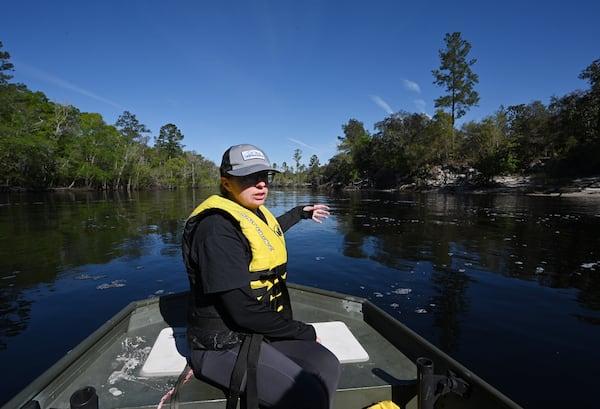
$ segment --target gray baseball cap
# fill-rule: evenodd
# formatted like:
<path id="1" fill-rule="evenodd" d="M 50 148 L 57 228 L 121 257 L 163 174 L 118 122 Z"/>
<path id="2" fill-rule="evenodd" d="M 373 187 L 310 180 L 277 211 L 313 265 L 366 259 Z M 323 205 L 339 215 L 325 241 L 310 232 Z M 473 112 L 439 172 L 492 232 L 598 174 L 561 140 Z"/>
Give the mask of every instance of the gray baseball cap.
<path id="1" fill-rule="evenodd" d="M 265 152 L 256 146 L 247 144 L 231 146 L 224 154 L 221 163 L 220 170 L 221 176 L 244 176 L 263 171 L 267 171 L 280 172 L 273 168 Z"/>

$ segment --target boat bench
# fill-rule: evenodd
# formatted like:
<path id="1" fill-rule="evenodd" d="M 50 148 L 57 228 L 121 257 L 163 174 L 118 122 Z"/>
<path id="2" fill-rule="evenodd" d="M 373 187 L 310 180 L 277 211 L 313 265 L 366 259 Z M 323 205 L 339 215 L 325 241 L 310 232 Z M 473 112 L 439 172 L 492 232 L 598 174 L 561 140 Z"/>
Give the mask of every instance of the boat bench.
<path id="1" fill-rule="evenodd" d="M 409 395 L 414 393 L 414 380 L 416 376 L 411 362 L 406 363 L 407 373 L 402 375 L 387 373 L 384 364 L 387 359 L 401 359 L 396 350 L 383 338 L 378 339 L 378 334 L 368 330 L 368 326 L 362 329 L 367 333 L 363 334 L 359 325 L 356 329 L 358 338 L 345 322 L 337 321 L 312 323 L 322 343 L 336 355 L 342 364 L 342 372 L 336 398 L 335 408 L 362 408 L 379 401 L 396 399 L 400 390 L 404 390 Z M 226 391 L 194 377 L 186 365 L 189 352 L 185 339 L 185 328 L 169 328 L 162 329 L 140 372 L 141 377 L 165 377 L 184 376 L 174 394 L 182 408 L 192 404 L 208 409 L 225 407 Z M 363 347 L 362 341 L 371 347 L 371 356 Z M 397 367 L 397 362 L 388 367 Z M 369 338 L 358 339 L 362 336 Z M 400 380 L 398 376 L 405 376 Z"/>

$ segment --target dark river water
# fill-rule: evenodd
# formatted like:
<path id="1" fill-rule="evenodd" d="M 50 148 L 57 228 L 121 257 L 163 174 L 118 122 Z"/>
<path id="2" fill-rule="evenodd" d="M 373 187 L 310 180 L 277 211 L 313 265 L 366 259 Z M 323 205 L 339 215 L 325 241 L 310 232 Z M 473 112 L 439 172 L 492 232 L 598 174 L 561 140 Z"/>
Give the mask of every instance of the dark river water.
<path id="1" fill-rule="evenodd" d="M 319 194 L 308 191 L 272 191 L 267 205 L 277 216 L 296 204 L 328 203 L 333 214 L 322 226 L 305 220 L 287 232 L 290 281 L 368 298 L 443 350 L 525 408 L 597 407 L 600 357 L 600 198 L 534 197 L 515 195 L 466 195 L 394 193 L 363 193 Z M 74 192 L 43 194 L 0 194 L 0 406 L 130 301 L 187 289 L 187 283 L 180 251 L 181 229 L 190 210 L 211 192 L 187 191 L 122 194 Z"/>

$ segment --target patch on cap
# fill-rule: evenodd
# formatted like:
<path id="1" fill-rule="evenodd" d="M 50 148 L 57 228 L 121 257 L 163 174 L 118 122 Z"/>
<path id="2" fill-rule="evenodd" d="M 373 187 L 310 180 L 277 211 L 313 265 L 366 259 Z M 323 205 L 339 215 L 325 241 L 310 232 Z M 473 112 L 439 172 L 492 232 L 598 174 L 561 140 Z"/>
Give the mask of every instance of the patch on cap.
<path id="1" fill-rule="evenodd" d="M 256 149 L 253 149 L 249 150 L 245 150 L 241 152 L 244 161 L 249 160 L 256 159 L 267 160 L 265 156 L 262 151 Z"/>

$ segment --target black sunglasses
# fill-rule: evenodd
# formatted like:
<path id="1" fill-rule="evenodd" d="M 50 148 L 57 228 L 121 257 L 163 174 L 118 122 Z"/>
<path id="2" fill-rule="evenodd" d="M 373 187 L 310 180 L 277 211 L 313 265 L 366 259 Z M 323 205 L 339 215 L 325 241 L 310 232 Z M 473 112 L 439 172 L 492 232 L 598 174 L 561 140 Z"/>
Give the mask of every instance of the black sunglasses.
<path id="1" fill-rule="evenodd" d="M 244 176 L 237 177 L 243 187 L 244 186 L 256 185 L 261 182 L 264 182 L 267 186 L 271 184 L 274 180 L 275 172 L 269 171 L 262 171 L 264 172 L 259 172 Z"/>

